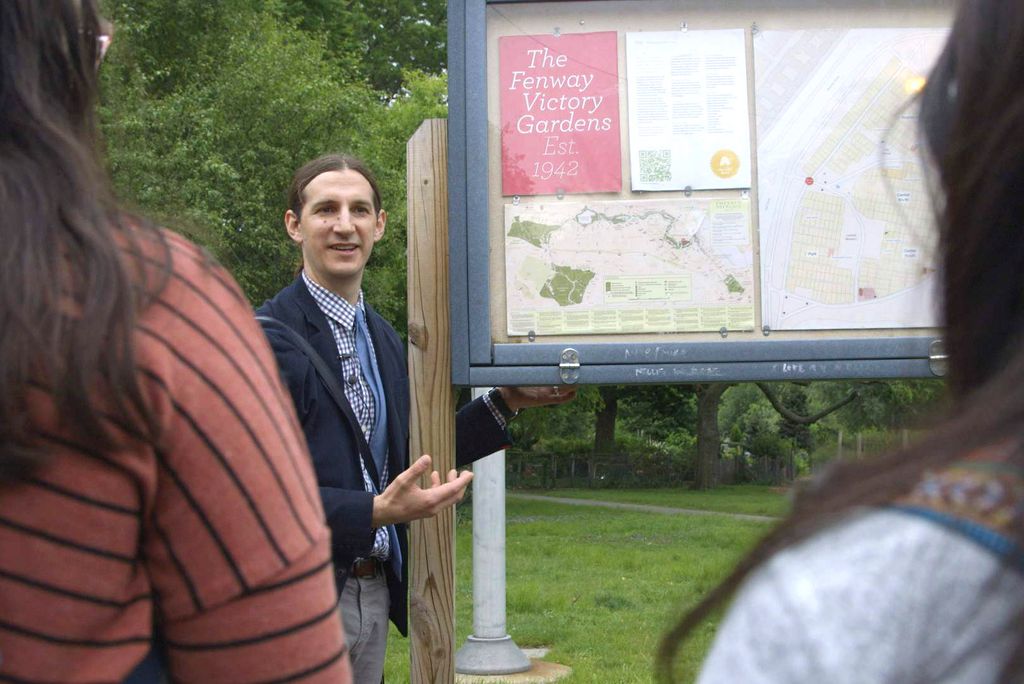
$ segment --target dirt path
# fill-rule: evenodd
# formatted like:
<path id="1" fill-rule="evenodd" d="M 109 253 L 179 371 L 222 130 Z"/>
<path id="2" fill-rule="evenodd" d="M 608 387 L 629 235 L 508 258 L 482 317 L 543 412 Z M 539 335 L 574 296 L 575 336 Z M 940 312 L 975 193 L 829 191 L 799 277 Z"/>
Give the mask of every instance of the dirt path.
<path id="1" fill-rule="evenodd" d="M 573 505 L 621 509 L 640 512 L 656 513 L 672 515 L 725 516 L 733 519 L 764 522 L 777 522 L 780 518 L 772 516 L 722 512 L 697 509 L 678 508 L 652 505 L 571 498 L 511 492 L 507 492 L 506 496 L 510 498 L 566 504 Z"/>

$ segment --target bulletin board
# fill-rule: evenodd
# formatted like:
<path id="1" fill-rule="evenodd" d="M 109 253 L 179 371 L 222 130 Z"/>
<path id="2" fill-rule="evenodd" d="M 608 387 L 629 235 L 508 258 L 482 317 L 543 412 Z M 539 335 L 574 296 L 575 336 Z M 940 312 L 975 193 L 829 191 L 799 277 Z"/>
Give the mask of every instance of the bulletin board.
<path id="1" fill-rule="evenodd" d="M 934 220 L 913 101 L 945 41 L 954 8 L 950 0 L 700 0 L 684 3 L 655 0 L 612 0 L 551 2 L 456 0 L 449 3 L 449 211 L 453 381 L 463 385 L 579 383 L 596 384 L 935 377 L 945 368 L 938 318 Z"/>

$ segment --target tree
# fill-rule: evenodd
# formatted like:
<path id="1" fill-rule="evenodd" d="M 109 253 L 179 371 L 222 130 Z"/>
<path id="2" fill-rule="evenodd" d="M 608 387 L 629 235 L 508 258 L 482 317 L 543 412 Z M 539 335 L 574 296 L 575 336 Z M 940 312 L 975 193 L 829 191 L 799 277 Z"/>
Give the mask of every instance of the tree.
<path id="1" fill-rule="evenodd" d="M 722 396 L 732 385 L 728 383 L 698 385 L 698 427 L 697 444 L 698 460 L 693 488 L 700 490 L 709 489 L 715 486 L 714 464 L 718 459 L 721 447 L 718 418 L 718 411 Z M 784 420 L 794 425 L 805 426 L 816 422 L 856 400 L 858 396 L 855 390 L 851 390 L 848 394 L 831 405 L 810 416 L 801 415 L 785 406 L 772 386 L 764 382 L 756 384 L 774 409 L 781 415 Z"/>
<path id="2" fill-rule="evenodd" d="M 945 398 L 945 384 L 934 380 L 896 380 L 860 382 L 845 381 L 815 384 L 808 389 L 814 403 L 824 405 L 835 401 L 855 388 L 860 398 L 837 415 L 837 425 L 850 432 L 872 429 L 889 430 L 921 423 Z"/>
<path id="3" fill-rule="evenodd" d="M 619 388 L 615 386 L 602 386 L 598 388 L 601 399 L 601 405 L 595 414 L 594 441 L 594 453 L 609 455 L 615 453 L 615 432 L 618 407 Z"/>
<path id="4" fill-rule="evenodd" d="M 376 308 L 404 337 L 406 326 L 406 290 L 407 286 L 406 233 L 407 229 L 406 142 L 425 119 L 447 117 L 447 82 L 445 76 L 434 76 L 411 71 L 405 73 L 404 91 L 387 105 L 376 104 L 377 115 L 369 120 L 366 137 L 353 148 L 356 154 L 366 159 L 377 175 L 388 214 L 388 225 L 384 239 L 375 246 L 371 264 L 364 281 L 364 289 Z"/>
<path id="5" fill-rule="evenodd" d="M 636 385 L 622 387 L 619 416 L 622 427 L 635 432 L 642 431 L 645 436 L 657 442 L 671 441 L 683 432 L 688 438 L 693 435 L 697 408 L 695 391 L 692 385 Z"/>
<path id="6" fill-rule="evenodd" d="M 209 249 L 235 276 L 253 303 L 260 303 L 294 277 L 299 254 L 283 231 L 285 195 L 292 171 L 307 160 L 329 151 L 346 151 L 365 158 L 378 175 L 389 216 L 388 232 L 376 248 L 365 286 L 377 307 L 403 331 L 405 326 L 405 142 L 423 119 L 445 115 L 445 78 L 406 72 L 406 87 L 387 103 L 364 82 L 353 58 L 347 62 L 334 56 L 323 33 L 304 31 L 286 17 L 279 0 L 227 0 L 215 4 L 200 0 L 109 0 L 107 10 L 117 25 L 117 40 L 103 71 L 104 92 L 101 121 L 110 152 L 111 172 L 119 195 L 143 212 L 176 228 Z M 337 24 L 346 24 L 344 14 L 333 17 Z"/>
<path id="7" fill-rule="evenodd" d="M 845 397 L 837 399 L 828 406 L 813 415 L 808 415 L 809 405 L 808 393 L 804 391 L 786 393 L 789 395 L 788 407 L 784 401 L 786 394 L 778 393 L 768 383 L 757 383 L 757 385 L 781 419 L 780 432 L 782 436 L 790 439 L 794 447 L 804 450 L 809 460 L 812 447 L 811 426 L 846 407 L 855 404 L 861 397 L 859 389 L 855 386 L 848 389 Z M 804 383 L 781 386 L 786 387 L 803 389 Z"/>
<path id="8" fill-rule="evenodd" d="M 365 0 L 284 0 L 285 13 L 294 18 L 304 30 L 325 35 L 330 55 L 341 63 L 356 63 L 366 81 L 388 99 L 401 95 L 405 84 L 405 72 L 412 70 L 431 75 L 442 75 L 446 69 L 447 3 L 439 0 L 391 0 L 384 2 Z"/>
<path id="9" fill-rule="evenodd" d="M 699 490 L 711 489 L 716 483 L 715 479 L 714 464 L 718 458 L 721 443 L 718 424 L 718 409 L 721 398 L 730 385 L 723 383 L 697 385 L 696 389 L 698 410 L 697 425 L 697 460 L 693 488 Z"/>
<path id="10" fill-rule="evenodd" d="M 114 2 L 118 36 L 110 64 L 104 70 L 105 93 L 102 120 L 109 145 L 112 176 L 119 193 L 145 211 L 178 227 L 212 251 L 233 274 L 253 301 L 261 301 L 291 279 L 297 259 L 283 232 L 284 193 L 294 167 L 327 149 L 351 147 L 361 137 L 377 101 L 368 88 L 336 71 L 325 58 L 322 43 L 281 21 L 269 9 L 249 9 L 242 2 L 229 26 L 220 3 L 197 2 L 160 3 L 152 0 L 144 4 L 170 26 L 164 26 L 148 15 L 137 25 L 132 23 L 137 3 Z M 186 40 L 196 52 L 187 54 L 163 45 L 171 32 L 197 30 L 195 22 L 210 20 L 210 33 Z M 350 122 L 342 128 L 325 125 L 333 120 Z"/>
<path id="11" fill-rule="evenodd" d="M 592 386 L 579 387 L 576 399 L 570 403 L 537 411 L 531 410 L 524 411 L 509 427 L 517 448 L 521 450 L 535 449 L 542 452 L 563 451 L 565 446 L 579 447 L 573 450 L 580 454 L 592 447 L 593 439 L 594 415 L 602 403 L 597 387 Z"/>

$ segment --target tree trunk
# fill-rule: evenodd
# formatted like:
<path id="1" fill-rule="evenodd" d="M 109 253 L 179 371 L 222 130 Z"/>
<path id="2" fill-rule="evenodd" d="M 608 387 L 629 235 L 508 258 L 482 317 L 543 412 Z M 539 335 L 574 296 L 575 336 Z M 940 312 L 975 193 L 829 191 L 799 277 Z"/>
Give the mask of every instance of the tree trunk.
<path id="1" fill-rule="evenodd" d="M 615 428 L 617 413 L 618 388 L 614 386 L 603 386 L 598 389 L 603 402 L 603 407 L 596 412 L 595 421 L 595 431 L 594 454 L 613 454 L 615 450 Z"/>
<path id="2" fill-rule="evenodd" d="M 698 410 L 697 443 L 697 461 L 693 489 L 706 490 L 715 486 L 714 468 L 720 452 L 720 439 L 718 423 L 718 410 L 721 397 L 731 385 L 722 383 L 697 386 Z"/>

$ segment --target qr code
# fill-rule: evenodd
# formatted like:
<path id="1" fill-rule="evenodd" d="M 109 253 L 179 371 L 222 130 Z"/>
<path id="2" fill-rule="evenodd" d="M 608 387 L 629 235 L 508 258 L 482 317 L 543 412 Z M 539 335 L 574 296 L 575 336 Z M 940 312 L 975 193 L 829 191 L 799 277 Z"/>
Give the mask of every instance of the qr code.
<path id="1" fill-rule="evenodd" d="M 640 178 L 641 182 L 667 182 L 671 180 L 671 150 L 666 149 L 662 150 L 639 150 L 639 164 Z"/>

